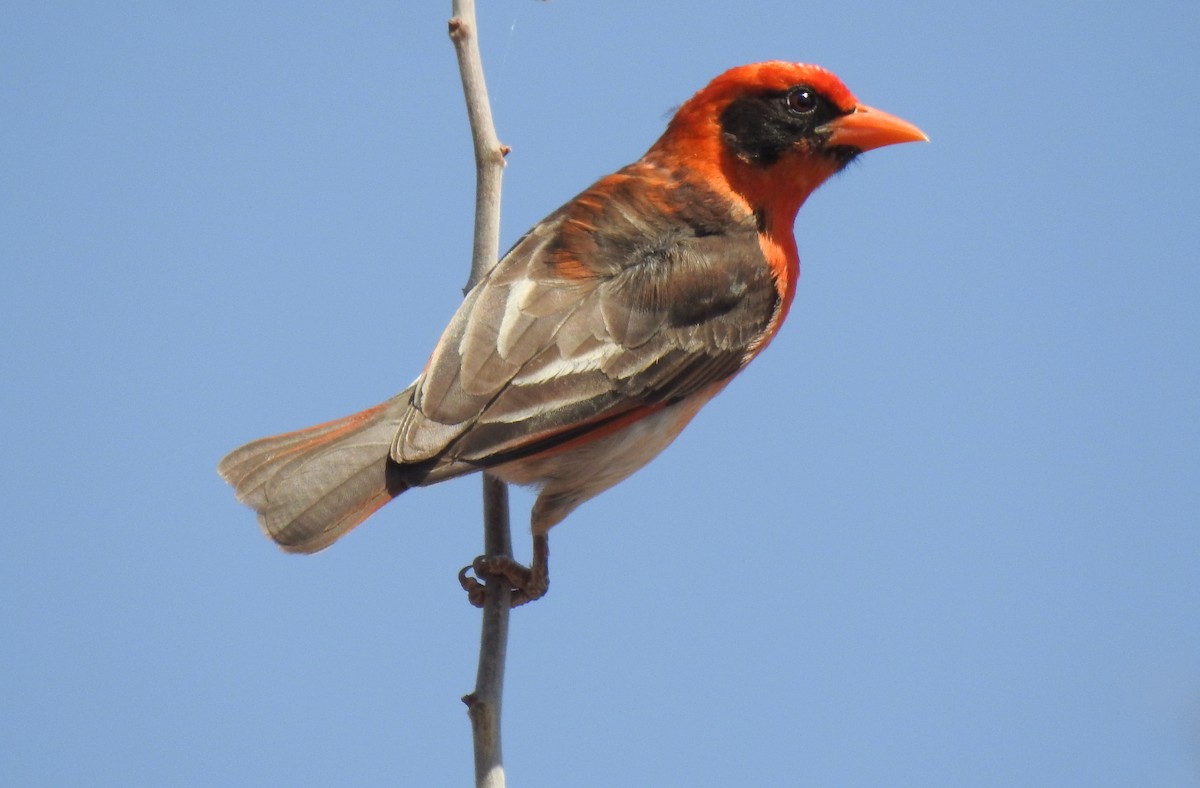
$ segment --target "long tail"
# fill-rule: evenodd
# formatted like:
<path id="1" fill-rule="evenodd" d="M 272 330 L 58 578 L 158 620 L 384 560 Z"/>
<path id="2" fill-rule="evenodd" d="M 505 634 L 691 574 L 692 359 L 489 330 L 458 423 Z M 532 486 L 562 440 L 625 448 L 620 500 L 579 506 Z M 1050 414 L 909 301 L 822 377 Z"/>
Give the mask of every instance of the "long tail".
<path id="1" fill-rule="evenodd" d="M 324 549 L 408 487 L 398 472 L 400 467 L 389 461 L 389 452 L 398 426 L 409 406 L 411 390 L 407 390 L 381 404 L 345 418 L 290 433 L 259 439 L 234 450 L 220 461 L 217 472 L 234 487 L 237 499 L 255 509 L 263 530 L 287 552 L 311 553 Z"/>

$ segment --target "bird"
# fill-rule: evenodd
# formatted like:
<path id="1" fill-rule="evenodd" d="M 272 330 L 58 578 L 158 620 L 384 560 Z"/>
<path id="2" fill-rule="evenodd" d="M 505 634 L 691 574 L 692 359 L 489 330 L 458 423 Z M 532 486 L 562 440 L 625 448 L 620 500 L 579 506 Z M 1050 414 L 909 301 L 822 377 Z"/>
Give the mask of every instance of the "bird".
<path id="1" fill-rule="evenodd" d="M 504 578 L 513 586 L 513 606 L 539 598 L 549 589 L 548 532 L 582 503 L 624 480 L 664 450 L 706 403 L 771 342 L 789 312 L 797 287 L 800 263 L 793 228 L 799 209 L 813 191 L 868 149 L 929 139 L 916 125 L 861 103 L 833 72 L 812 64 L 770 61 L 730 68 L 678 107 L 662 135 L 640 159 L 599 180 L 530 229 L 465 296 L 415 382 L 390 399 L 347 417 L 246 444 L 223 457 L 217 468 L 240 501 L 255 509 L 262 529 L 286 552 L 311 553 L 324 549 L 403 492 L 478 471 L 538 490 L 530 515 L 533 559 L 527 567 L 503 556 L 476 559 L 475 572 Z M 483 596 L 459 573 L 475 605 Z"/>

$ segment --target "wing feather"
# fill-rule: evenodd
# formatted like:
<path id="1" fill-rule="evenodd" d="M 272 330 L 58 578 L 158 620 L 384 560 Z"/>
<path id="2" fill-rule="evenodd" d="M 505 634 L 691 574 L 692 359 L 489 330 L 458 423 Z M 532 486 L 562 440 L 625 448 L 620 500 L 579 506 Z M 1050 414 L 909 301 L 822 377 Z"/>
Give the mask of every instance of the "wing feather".
<path id="1" fill-rule="evenodd" d="M 487 463 L 489 458 L 554 443 L 556 436 L 576 436 L 590 424 L 602 424 L 633 408 L 676 401 L 737 372 L 756 351 L 781 302 L 760 244 L 754 217 L 697 186 L 680 190 L 660 173 L 639 172 L 642 163 L 603 180 L 535 228 L 515 246 L 468 296 L 437 346 L 414 393 L 413 404 L 393 443 L 392 458 L 401 463 L 425 461 Z"/>

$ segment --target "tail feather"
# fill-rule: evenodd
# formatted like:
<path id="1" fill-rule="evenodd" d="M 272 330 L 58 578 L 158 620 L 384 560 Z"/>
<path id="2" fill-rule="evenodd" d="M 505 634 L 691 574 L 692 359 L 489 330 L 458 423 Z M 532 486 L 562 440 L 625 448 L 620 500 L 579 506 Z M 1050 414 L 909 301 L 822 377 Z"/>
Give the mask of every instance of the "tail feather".
<path id="1" fill-rule="evenodd" d="M 407 390 L 381 404 L 351 416 L 298 431 L 256 440 L 231 452 L 217 465 L 219 474 L 234 487 L 237 498 L 256 510 L 261 528 L 287 552 L 311 553 L 324 549 L 407 488 L 389 454 L 395 434 L 409 406 L 411 390 Z"/>

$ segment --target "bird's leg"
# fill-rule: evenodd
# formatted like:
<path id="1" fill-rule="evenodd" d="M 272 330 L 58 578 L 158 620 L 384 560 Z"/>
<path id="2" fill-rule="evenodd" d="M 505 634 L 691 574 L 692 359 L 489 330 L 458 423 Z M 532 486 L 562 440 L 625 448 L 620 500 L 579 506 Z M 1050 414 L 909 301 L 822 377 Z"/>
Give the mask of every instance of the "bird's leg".
<path id="1" fill-rule="evenodd" d="M 528 568 L 507 556 L 478 556 L 471 565 L 459 571 L 459 580 L 471 604 L 483 608 L 485 583 L 503 580 L 509 583 L 513 591 L 510 606 L 515 607 L 540 598 L 547 592 L 549 583 L 548 564 L 548 534 L 534 534 L 532 538 L 533 558 Z M 473 571 L 475 577 L 468 576 L 467 571 Z"/>

